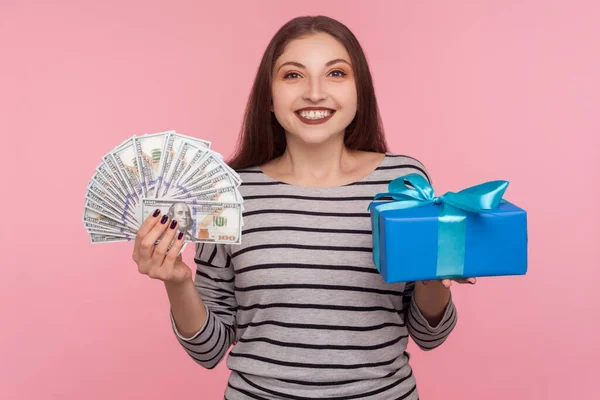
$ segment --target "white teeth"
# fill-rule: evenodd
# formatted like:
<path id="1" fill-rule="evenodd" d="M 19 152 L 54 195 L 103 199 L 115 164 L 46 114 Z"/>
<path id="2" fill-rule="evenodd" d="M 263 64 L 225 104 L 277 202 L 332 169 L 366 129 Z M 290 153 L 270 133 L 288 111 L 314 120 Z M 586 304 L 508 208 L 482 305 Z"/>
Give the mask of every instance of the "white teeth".
<path id="1" fill-rule="evenodd" d="M 322 111 L 318 110 L 320 111 L 301 111 L 300 114 L 303 118 L 311 119 L 315 120 L 320 119 L 327 117 L 331 114 L 331 111 L 327 110 Z"/>

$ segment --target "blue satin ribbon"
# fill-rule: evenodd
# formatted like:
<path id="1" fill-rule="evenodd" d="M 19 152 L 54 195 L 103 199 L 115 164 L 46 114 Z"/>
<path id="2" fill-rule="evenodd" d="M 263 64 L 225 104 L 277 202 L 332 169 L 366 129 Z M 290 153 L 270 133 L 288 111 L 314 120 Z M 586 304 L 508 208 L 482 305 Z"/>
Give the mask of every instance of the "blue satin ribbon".
<path id="1" fill-rule="evenodd" d="M 435 204 L 440 206 L 438 221 L 437 276 L 449 278 L 462 276 L 464 269 L 466 226 L 467 212 L 478 213 L 497 208 L 501 202 L 505 202 L 502 198 L 508 186 L 508 182 L 503 180 L 490 181 L 464 189 L 456 193 L 448 192 L 439 197 L 435 196 L 433 188 L 422 175 L 414 173 L 399 177 L 389 183 L 387 193 L 380 193 L 375 196 L 373 202 L 369 205 L 369 209 L 374 208 L 373 229 L 373 257 L 377 268 L 380 272 L 379 242 L 379 213 L 388 210 L 395 210 L 427 206 Z M 374 203 L 382 197 L 390 197 L 395 201 Z"/>

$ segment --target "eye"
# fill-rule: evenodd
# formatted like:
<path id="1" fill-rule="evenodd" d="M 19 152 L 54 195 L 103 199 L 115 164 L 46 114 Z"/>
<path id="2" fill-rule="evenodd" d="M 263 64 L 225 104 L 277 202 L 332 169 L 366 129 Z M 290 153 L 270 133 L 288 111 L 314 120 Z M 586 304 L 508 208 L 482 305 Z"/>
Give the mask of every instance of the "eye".
<path id="1" fill-rule="evenodd" d="M 334 77 L 343 77 L 347 75 L 344 71 L 340 70 L 335 70 L 330 73 L 331 74 L 335 74 Z"/>
<path id="2" fill-rule="evenodd" d="M 301 76 L 298 73 L 294 72 L 289 72 L 282 77 L 285 79 L 296 79 Z"/>

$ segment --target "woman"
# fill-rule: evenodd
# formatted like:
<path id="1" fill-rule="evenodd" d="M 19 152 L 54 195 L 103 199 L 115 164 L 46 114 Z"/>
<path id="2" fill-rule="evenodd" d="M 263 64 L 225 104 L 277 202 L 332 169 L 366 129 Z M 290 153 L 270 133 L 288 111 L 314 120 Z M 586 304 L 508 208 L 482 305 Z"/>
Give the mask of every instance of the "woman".
<path id="1" fill-rule="evenodd" d="M 387 183 L 402 174 L 417 172 L 429 179 L 423 165 L 414 158 L 389 153 L 383 136 L 369 68 L 360 46 L 353 34 L 343 24 L 326 17 L 301 17 L 288 22 L 276 34 L 264 53 L 250 97 L 238 152 L 229 164 L 244 180 L 240 188 L 245 207 L 242 245 L 200 244 L 196 249 L 197 273 L 193 282 L 191 269 L 176 256 L 183 242 L 181 235 L 168 253 L 166 246 L 175 236 L 175 226 L 157 214 L 147 219 L 138 234 L 133 257 L 144 274 L 164 281 L 171 306 L 171 321 L 177 339 L 192 358 L 204 368 L 214 368 L 233 345 L 226 362 L 232 372 L 224 396 L 228 399 L 418 399 L 416 384 L 405 349 L 410 336 L 422 350 L 433 349 L 446 340 L 458 320 L 447 281 L 385 284 L 372 262 L 372 240 L 367 206 L 376 193 L 387 191 Z M 152 245 L 166 229 L 167 236 L 155 250 Z M 474 279 L 458 281 L 474 283 Z"/>

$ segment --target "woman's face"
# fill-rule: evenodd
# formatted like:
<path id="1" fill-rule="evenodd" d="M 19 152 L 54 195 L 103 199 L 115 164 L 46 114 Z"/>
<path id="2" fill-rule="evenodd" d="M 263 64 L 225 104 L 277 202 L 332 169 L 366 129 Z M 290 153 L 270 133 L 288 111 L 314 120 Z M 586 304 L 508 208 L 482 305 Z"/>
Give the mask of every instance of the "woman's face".
<path id="1" fill-rule="evenodd" d="M 331 36 L 322 32 L 290 41 L 276 63 L 273 71 L 272 90 L 273 104 L 272 109 L 278 121 L 284 128 L 288 136 L 308 144 L 319 144 L 343 134 L 345 129 L 354 118 L 357 110 L 357 93 L 349 55 L 344 46 Z"/>

